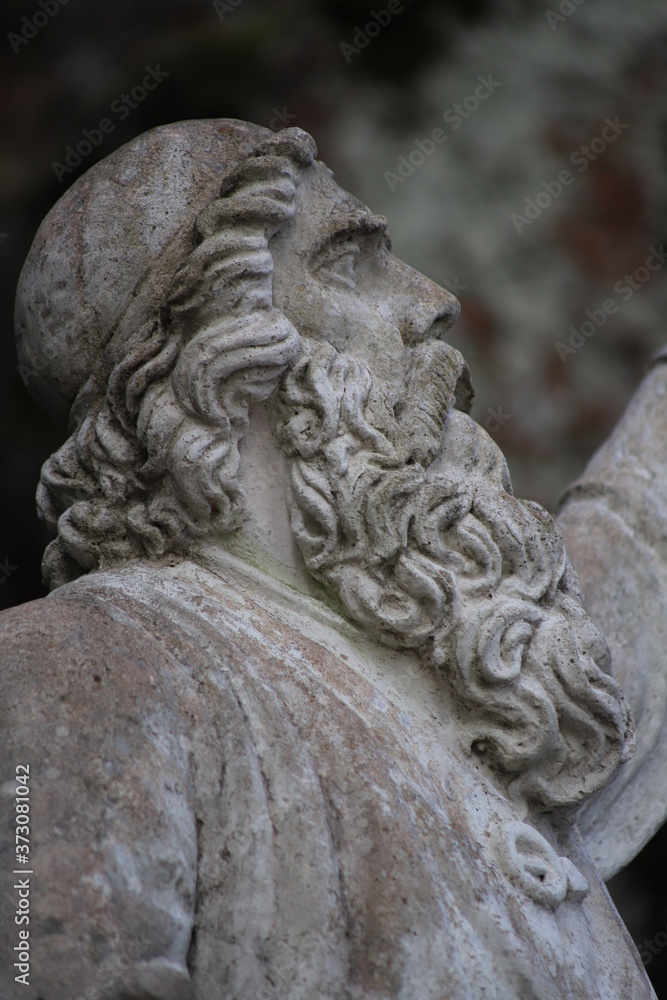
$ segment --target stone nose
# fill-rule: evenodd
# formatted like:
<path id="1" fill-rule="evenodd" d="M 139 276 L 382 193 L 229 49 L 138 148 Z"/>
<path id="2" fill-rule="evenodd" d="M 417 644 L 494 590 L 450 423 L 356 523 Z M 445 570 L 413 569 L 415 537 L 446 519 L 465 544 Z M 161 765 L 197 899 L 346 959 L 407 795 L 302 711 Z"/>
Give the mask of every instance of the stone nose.
<path id="1" fill-rule="evenodd" d="M 406 345 L 413 345 L 428 339 L 441 339 L 445 333 L 454 323 L 460 312 L 460 303 L 455 296 L 419 272 L 400 261 L 394 258 L 388 274 L 389 293 L 394 317 Z"/>

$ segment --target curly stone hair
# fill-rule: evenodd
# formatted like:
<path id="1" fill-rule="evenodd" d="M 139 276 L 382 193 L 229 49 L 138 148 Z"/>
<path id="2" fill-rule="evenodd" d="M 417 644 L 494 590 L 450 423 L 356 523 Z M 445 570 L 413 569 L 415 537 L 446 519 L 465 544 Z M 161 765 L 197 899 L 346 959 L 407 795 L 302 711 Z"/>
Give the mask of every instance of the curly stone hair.
<path id="1" fill-rule="evenodd" d="M 43 466 L 37 497 L 39 513 L 56 536 L 44 554 L 43 573 L 46 584 L 52 589 L 94 569 L 135 558 L 157 558 L 171 552 L 183 551 L 213 530 L 227 532 L 239 526 L 245 502 L 239 479 L 239 441 L 247 429 L 249 402 L 270 397 L 296 353 L 299 339 L 296 329 L 272 304 L 272 260 L 268 241 L 294 214 L 298 170 L 313 163 L 314 143 L 301 130 L 287 130 L 262 142 L 222 183 L 218 197 L 197 215 L 194 230 L 194 248 L 174 275 L 165 304 L 128 339 L 124 356 L 112 369 L 102 393 L 89 382 L 72 408 L 73 434 Z"/>

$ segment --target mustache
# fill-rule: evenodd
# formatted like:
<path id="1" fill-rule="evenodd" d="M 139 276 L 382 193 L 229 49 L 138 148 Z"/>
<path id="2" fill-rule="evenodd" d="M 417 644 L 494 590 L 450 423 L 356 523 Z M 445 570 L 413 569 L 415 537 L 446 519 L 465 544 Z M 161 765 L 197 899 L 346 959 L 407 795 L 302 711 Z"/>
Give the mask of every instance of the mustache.
<path id="1" fill-rule="evenodd" d="M 331 443 L 336 436 L 342 436 L 341 423 L 362 442 L 371 444 L 391 462 L 415 462 L 424 467 L 433 462 L 439 452 L 443 427 L 451 408 L 468 414 L 474 394 L 467 364 L 459 351 L 440 341 L 432 340 L 404 350 L 405 383 L 400 398 L 392 403 L 392 391 L 378 380 L 363 363 L 349 355 L 342 354 L 327 343 L 314 341 L 302 336 L 299 355 L 285 376 L 274 412 L 276 433 L 288 454 L 309 457 Z M 302 419 L 292 410 L 306 408 L 308 417 Z M 307 424 L 308 433 L 304 436 L 301 429 Z"/>

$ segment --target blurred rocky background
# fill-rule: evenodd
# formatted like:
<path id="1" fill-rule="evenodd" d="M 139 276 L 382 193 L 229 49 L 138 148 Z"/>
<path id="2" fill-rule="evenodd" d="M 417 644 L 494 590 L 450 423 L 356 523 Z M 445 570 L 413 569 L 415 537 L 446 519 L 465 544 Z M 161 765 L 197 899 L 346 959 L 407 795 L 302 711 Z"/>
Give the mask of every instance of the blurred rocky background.
<path id="1" fill-rule="evenodd" d="M 277 128 L 296 124 L 312 133 L 341 184 L 388 218 L 396 253 L 459 295 L 463 314 L 450 340 L 468 357 L 477 391 L 474 414 L 506 452 L 516 492 L 555 509 L 560 492 L 609 433 L 632 393 L 650 354 L 664 343 L 667 297 L 667 116 L 667 0 L 483 0 L 438 1 L 276 0 L 129 0 L 92 4 L 79 0 L 7 0 L 0 12 L 0 408 L 0 607 L 42 596 L 39 565 L 46 537 L 35 516 L 34 493 L 41 464 L 63 439 L 65 431 L 46 420 L 25 389 L 30 374 L 17 370 L 12 327 L 13 295 L 21 266 L 40 221 L 65 189 L 98 159 L 150 127 L 184 118 L 235 117 Z M 610 887 L 661 996 L 667 998 L 667 838 L 663 832 Z M 86 140 L 106 117 L 114 126 L 77 162 L 66 150 Z M 138 90 L 148 65 L 164 78 L 152 92 Z"/>

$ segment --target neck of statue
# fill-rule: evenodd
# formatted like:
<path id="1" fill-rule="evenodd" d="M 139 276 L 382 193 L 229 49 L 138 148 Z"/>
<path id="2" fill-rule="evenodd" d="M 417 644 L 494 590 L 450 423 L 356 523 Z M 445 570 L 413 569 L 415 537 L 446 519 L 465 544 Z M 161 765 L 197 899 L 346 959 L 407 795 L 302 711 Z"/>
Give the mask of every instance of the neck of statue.
<path id="1" fill-rule="evenodd" d="M 222 558 L 226 552 L 267 574 L 279 583 L 310 596 L 317 596 L 319 588 L 307 571 L 290 527 L 287 497 L 289 466 L 287 457 L 275 442 L 272 434 L 266 404 L 257 404 L 252 409 L 249 428 L 239 445 L 241 460 L 240 480 L 246 495 L 246 515 L 241 528 L 207 543 L 203 550 L 209 561 L 215 562 L 216 554 Z"/>

